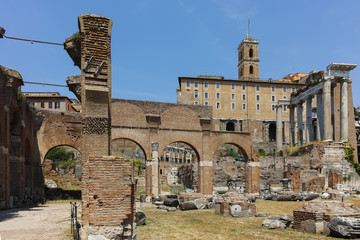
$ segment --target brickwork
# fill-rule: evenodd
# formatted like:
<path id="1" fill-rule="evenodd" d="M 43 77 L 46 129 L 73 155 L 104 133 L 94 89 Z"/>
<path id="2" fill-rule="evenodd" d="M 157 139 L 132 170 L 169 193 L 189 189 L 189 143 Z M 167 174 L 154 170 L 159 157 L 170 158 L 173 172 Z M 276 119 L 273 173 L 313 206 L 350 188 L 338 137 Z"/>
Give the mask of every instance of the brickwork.
<path id="1" fill-rule="evenodd" d="M 335 170 L 330 170 L 328 177 L 328 187 L 333 188 L 334 188 L 334 184 L 343 184 L 343 177 L 341 173 L 342 172 L 333 171 Z"/>
<path id="2" fill-rule="evenodd" d="M 33 113 L 27 105 L 20 91 L 20 87 L 23 83 L 21 75 L 17 71 L 0 66 L 0 209 L 15 207 L 29 206 L 43 199 L 43 180 L 40 162 L 39 152 L 36 140 L 33 133 L 36 128 Z"/>
<path id="3" fill-rule="evenodd" d="M 290 178 L 291 180 L 291 190 L 295 193 L 300 193 L 301 191 L 301 172 L 300 168 L 297 168 L 290 166 L 287 169 L 286 173 L 285 171 L 285 178 Z"/>
<path id="4" fill-rule="evenodd" d="M 134 201 L 134 195 L 133 172 L 133 161 L 115 157 L 103 157 L 99 158 L 95 157 L 89 157 L 88 168 L 89 180 L 86 184 L 89 190 L 89 214 L 88 216 L 90 225 L 99 226 L 117 226 L 122 223 L 125 224 L 129 224 L 133 222 L 134 218 L 135 208 L 132 204 Z"/>

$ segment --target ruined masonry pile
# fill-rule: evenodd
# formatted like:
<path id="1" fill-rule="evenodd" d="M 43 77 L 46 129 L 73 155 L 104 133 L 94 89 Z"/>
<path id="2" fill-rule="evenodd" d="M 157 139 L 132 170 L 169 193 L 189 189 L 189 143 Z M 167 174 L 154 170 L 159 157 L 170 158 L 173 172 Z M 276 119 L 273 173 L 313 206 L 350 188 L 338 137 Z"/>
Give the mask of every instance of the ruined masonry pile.
<path id="1" fill-rule="evenodd" d="M 245 197 L 236 192 L 227 192 L 227 193 L 220 197 L 215 203 L 215 214 L 227 216 L 227 215 L 232 214 L 232 210 L 231 208 L 236 205 L 240 206 L 239 210 L 241 210 L 238 212 L 246 212 L 253 216 L 256 212 L 256 208 L 255 204 L 252 203 Z"/>

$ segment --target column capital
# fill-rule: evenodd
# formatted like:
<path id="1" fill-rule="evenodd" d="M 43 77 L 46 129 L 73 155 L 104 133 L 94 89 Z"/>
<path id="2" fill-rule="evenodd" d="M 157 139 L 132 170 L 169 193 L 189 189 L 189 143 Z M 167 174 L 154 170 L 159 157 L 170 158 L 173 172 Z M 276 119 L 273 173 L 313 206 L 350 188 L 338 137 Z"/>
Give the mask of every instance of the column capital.
<path id="1" fill-rule="evenodd" d="M 151 143 L 152 149 L 152 151 L 158 151 L 159 143 L 157 142 L 153 142 Z"/>

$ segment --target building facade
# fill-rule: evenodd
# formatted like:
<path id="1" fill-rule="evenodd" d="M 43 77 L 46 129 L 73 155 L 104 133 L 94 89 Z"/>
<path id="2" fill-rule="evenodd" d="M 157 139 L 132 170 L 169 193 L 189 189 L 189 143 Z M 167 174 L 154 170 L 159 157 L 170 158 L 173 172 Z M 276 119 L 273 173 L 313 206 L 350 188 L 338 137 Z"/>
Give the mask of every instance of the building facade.
<path id="1" fill-rule="evenodd" d="M 40 110 L 50 110 L 62 112 L 77 112 L 78 110 L 73 107 L 73 101 L 69 99 L 69 98 L 65 96 L 61 96 L 58 92 L 25 92 L 23 93 L 26 98 L 26 99 L 30 106 L 33 106 L 35 109 Z"/>
<path id="2" fill-rule="evenodd" d="M 302 73 L 290 74 L 279 80 L 260 80 L 259 75 L 259 60 L 258 41 L 247 36 L 240 44 L 238 48 L 238 80 L 225 79 L 221 76 L 206 76 L 200 75 L 197 77 L 179 77 L 179 86 L 177 90 L 177 102 L 180 104 L 187 104 L 213 106 L 213 116 L 216 121 L 215 130 L 226 131 L 251 132 L 254 146 L 269 153 L 276 149 L 276 106 L 279 99 L 290 99 L 290 95 L 305 85 L 300 80 L 309 74 Z M 289 119 L 289 112 L 287 108 L 283 108 L 283 119 Z M 284 143 L 289 143 L 288 131 L 284 131 L 283 137 Z M 289 129 L 289 121 L 284 121 L 284 128 Z"/>

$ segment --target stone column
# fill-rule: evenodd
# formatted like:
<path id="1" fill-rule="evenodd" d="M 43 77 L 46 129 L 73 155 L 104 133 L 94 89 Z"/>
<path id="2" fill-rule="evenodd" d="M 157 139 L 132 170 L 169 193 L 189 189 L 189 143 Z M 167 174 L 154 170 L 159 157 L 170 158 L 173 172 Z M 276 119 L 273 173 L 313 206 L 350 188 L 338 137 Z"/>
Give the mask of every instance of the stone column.
<path id="1" fill-rule="evenodd" d="M 324 140 L 327 141 L 332 141 L 332 135 L 331 116 L 331 78 L 327 77 L 325 77 L 323 81 L 324 82 L 323 87 L 322 102 L 323 100 L 323 115 L 324 133 Z"/>
<path id="2" fill-rule="evenodd" d="M 248 161 L 245 168 L 245 192 L 248 193 L 258 193 L 260 190 L 260 181 L 259 166 L 259 162 L 258 162 Z"/>
<path id="3" fill-rule="evenodd" d="M 283 143 L 282 140 L 282 107 L 284 106 L 280 105 L 277 105 L 276 108 L 276 149 L 278 153 L 282 148 Z"/>
<path id="4" fill-rule="evenodd" d="M 298 145 L 301 146 L 303 145 L 303 128 L 304 130 L 303 121 L 303 107 L 302 102 L 299 102 L 298 106 L 297 107 L 297 115 L 298 131 Z"/>
<path id="5" fill-rule="evenodd" d="M 316 106 L 317 114 L 317 141 L 321 141 L 323 138 L 323 111 L 322 98 L 322 94 L 320 93 L 318 93 L 316 98 L 317 104 L 316 102 L 317 108 Z"/>
<path id="6" fill-rule="evenodd" d="M 347 85 L 348 80 L 347 79 L 343 79 L 341 82 L 341 96 L 340 109 L 341 113 L 340 120 L 340 140 L 343 142 L 347 142 L 348 140 L 348 86 L 347 88 L 348 84 Z"/>
<path id="7" fill-rule="evenodd" d="M 294 105 L 290 105 L 290 132 L 289 136 L 290 142 L 290 146 L 294 146 L 295 142 L 295 120 L 294 122 L 295 114 L 295 107 Z"/>
<path id="8" fill-rule="evenodd" d="M 154 196 L 158 196 L 160 192 L 159 185 L 159 173 L 158 168 L 159 170 L 158 153 L 158 149 L 159 143 L 155 142 L 153 142 L 152 145 L 152 164 L 151 162 L 152 168 L 152 195 Z"/>
<path id="9" fill-rule="evenodd" d="M 313 139 L 313 134 L 312 117 L 312 100 L 313 96 L 308 96 L 308 98 L 306 100 L 306 143 L 310 143 Z"/>

